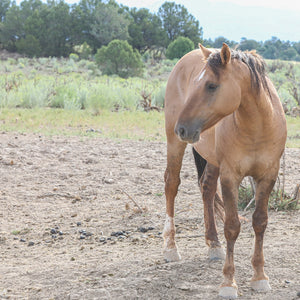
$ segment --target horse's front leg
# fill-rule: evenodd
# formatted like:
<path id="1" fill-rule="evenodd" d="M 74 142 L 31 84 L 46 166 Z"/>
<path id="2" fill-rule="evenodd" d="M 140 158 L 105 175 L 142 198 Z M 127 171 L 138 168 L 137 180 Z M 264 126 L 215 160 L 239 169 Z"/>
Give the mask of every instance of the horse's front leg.
<path id="1" fill-rule="evenodd" d="M 204 173 L 200 180 L 200 186 L 202 194 L 204 209 L 205 231 L 205 235 L 206 243 L 209 247 L 208 255 L 210 259 L 225 259 L 225 254 L 223 248 L 222 248 L 218 238 L 216 223 L 215 217 L 214 204 L 217 188 L 217 182 L 219 175 L 219 169 L 216 167 L 208 163 L 206 166 Z"/>
<path id="2" fill-rule="evenodd" d="M 256 203 L 256 207 L 252 217 L 252 222 L 255 233 L 255 244 L 254 253 L 252 259 L 252 263 L 254 270 L 254 274 L 251 281 L 251 287 L 255 290 L 259 292 L 266 292 L 270 290 L 269 279 L 267 275 L 265 274 L 264 269 L 263 241 L 265 231 L 268 221 L 268 204 L 269 196 L 272 190 L 276 180 L 278 170 L 274 170 L 274 176 L 264 176 L 261 180 L 257 180 L 256 194 L 255 199 Z"/>
<path id="3" fill-rule="evenodd" d="M 174 210 L 174 201 L 177 194 L 179 183 L 180 185 L 180 172 L 182 164 L 183 155 L 186 147 L 186 143 L 181 143 L 175 136 L 172 143 L 168 141 L 167 148 L 167 166 L 164 179 L 165 181 L 166 210 L 166 219 L 164 228 L 163 232 L 164 244 L 163 251 L 164 257 L 166 261 L 177 261 L 181 259 L 175 240 L 175 233 Z"/>
<path id="4" fill-rule="evenodd" d="M 240 231 L 240 223 L 238 214 L 237 209 L 238 193 L 239 181 L 233 178 L 228 176 L 223 177 L 221 172 L 221 183 L 225 214 L 224 233 L 227 243 L 225 263 L 223 268 L 224 280 L 221 286 L 219 293 L 220 296 L 229 299 L 233 299 L 237 298 L 237 286 L 234 277 L 235 270 L 234 261 L 234 247 L 235 243 Z"/>

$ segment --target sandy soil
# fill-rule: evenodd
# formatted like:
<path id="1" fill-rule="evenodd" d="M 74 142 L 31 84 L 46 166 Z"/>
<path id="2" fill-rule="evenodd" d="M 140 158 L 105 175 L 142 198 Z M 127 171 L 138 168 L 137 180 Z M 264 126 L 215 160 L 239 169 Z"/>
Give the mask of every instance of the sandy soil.
<path id="1" fill-rule="evenodd" d="M 165 214 L 163 174 L 165 167 L 166 153 L 165 144 L 136 141 L 113 141 L 100 138 L 60 137 L 49 137 L 27 134 L 1 133 L 0 138 L 0 252 L 0 299 L 218 299 L 218 287 L 222 281 L 222 261 L 208 261 L 204 237 L 202 203 L 196 182 L 196 174 L 191 155 L 191 149 L 187 150 L 182 173 L 182 181 L 176 205 L 177 239 L 182 258 L 179 263 L 165 263 L 162 256 L 162 232 Z M 244 221 L 235 249 L 236 277 L 239 288 L 240 299 L 298 299 L 297 294 L 300 290 L 300 220 L 298 212 L 271 212 L 265 240 L 266 271 L 270 278 L 272 292 L 260 295 L 251 291 L 249 284 L 252 273 L 250 261 L 253 243 L 253 232 L 250 221 Z M 300 181 L 300 149 L 286 149 L 287 188 L 290 192 Z M 143 212 L 139 212 L 131 198 L 139 205 Z M 221 239 L 224 243 L 223 229 L 219 228 Z M 251 211 L 245 216 L 251 221 Z"/>

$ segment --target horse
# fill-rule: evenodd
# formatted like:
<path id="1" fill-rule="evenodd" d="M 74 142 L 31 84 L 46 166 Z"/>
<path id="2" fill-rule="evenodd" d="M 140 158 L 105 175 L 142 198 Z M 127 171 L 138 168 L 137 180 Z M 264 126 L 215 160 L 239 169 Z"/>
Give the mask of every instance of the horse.
<path id="1" fill-rule="evenodd" d="M 187 144 L 192 144 L 203 202 L 205 225 L 205 239 L 209 249 L 209 258 L 214 259 L 225 259 L 223 270 L 224 279 L 219 290 L 220 297 L 233 299 L 237 297 L 237 286 L 234 276 L 234 246 L 240 231 L 240 222 L 237 207 L 239 185 L 244 177 L 252 176 L 256 185 L 255 208 L 252 218 L 252 224 L 255 234 L 254 252 L 251 260 L 254 272 L 251 281 L 251 288 L 259 292 L 266 292 L 271 289 L 269 279 L 264 270 L 263 240 L 268 221 L 268 199 L 277 178 L 280 165 L 280 159 L 285 147 L 287 132 L 285 116 L 281 103 L 275 88 L 267 75 L 265 61 L 254 51 L 231 50 L 225 42 L 221 49 L 209 49 L 199 44 L 199 48 L 188 53 L 179 60 L 170 74 L 167 84 L 165 98 L 165 127 L 167 139 L 167 165 L 164 177 L 166 204 L 166 217 L 163 233 L 164 242 L 163 254 L 166 261 L 177 261 L 181 258 L 175 240 L 174 203 L 180 181 L 180 173 L 183 157 Z M 226 241 L 226 256 L 218 238 L 215 217 L 216 208 L 221 208 L 223 202 L 225 218 L 224 223 L 224 234 Z M 218 179 L 221 186 L 221 196 L 218 191 Z"/>

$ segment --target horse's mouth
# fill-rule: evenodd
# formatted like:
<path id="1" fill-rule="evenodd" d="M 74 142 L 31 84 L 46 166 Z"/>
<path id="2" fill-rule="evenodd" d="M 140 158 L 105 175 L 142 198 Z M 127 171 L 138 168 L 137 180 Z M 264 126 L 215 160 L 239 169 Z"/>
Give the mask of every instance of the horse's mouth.
<path id="1" fill-rule="evenodd" d="M 192 143 L 195 143 L 199 141 L 200 135 L 200 129 L 198 130 L 196 130 L 192 138 Z"/>

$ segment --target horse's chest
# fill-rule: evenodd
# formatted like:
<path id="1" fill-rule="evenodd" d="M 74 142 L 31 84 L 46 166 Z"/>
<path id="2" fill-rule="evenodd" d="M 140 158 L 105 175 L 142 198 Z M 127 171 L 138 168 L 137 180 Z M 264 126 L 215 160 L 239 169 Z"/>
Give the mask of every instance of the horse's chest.
<path id="1" fill-rule="evenodd" d="M 264 151 L 243 151 L 242 153 L 231 156 L 230 160 L 232 165 L 235 170 L 241 177 L 246 176 L 261 177 L 266 171 L 274 166 L 274 162 L 268 153 Z"/>

